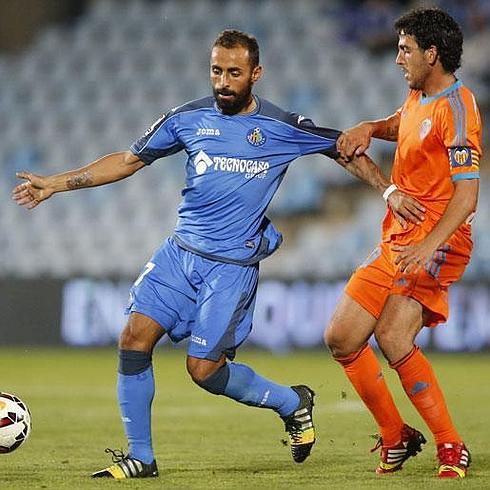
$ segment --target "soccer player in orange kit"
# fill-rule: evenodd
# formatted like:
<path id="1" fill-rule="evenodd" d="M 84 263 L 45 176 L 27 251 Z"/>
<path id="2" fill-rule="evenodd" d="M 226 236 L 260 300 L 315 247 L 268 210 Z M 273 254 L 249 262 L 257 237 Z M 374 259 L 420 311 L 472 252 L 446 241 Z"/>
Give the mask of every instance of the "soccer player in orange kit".
<path id="1" fill-rule="evenodd" d="M 379 361 L 367 342 L 373 332 L 383 354 L 398 375 L 406 393 L 434 436 L 439 463 L 438 474 L 440 478 L 465 478 L 471 455 L 453 424 L 441 389 L 430 363 L 414 342 L 422 326 L 434 327 L 448 318 L 448 287 L 461 277 L 470 259 L 472 247 L 470 222 L 477 205 L 479 182 L 479 160 L 482 153 L 480 116 L 474 96 L 455 75 L 461 60 L 463 37 L 458 24 L 443 10 L 432 8 L 411 11 L 396 21 L 395 28 L 399 36 L 397 62 L 411 90 L 402 107 L 386 119 L 364 122 L 346 131 L 337 144 L 340 152 L 345 157 L 364 153 L 373 137 L 397 142 L 390 187 L 384 193 L 385 200 L 393 192 L 403 192 L 418 200 L 420 207 L 415 213 L 419 222 L 400 224 L 389 208 L 383 222 L 381 243 L 352 276 L 325 333 L 325 341 L 379 426 L 381 437 L 374 449 L 381 448 L 381 460 L 375 472 L 383 474 L 400 470 L 405 461 L 419 452 L 426 441 L 421 432 L 405 424 L 384 381 Z"/>

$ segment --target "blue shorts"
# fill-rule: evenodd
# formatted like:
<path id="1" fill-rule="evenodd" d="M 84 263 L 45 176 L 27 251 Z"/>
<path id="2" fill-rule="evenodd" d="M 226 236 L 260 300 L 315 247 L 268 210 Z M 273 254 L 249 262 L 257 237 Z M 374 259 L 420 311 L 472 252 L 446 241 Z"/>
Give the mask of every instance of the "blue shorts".
<path id="1" fill-rule="evenodd" d="M 164 328 L 172 341 L 177 342 L 190 336 L 188 351 L 189 356 L 216 361 L 224 354 L 230 359 L 234 358 L 236 349 L 248 336 L 251 330 L 258 280 L 259 264 L 245 266 L 223 263 L 207 259 L 179 247 L 172 238 L 168 238 L 147 264 L 131 288 L 129 302 L 125 313 L 138 312 L 151 318 Z"/>

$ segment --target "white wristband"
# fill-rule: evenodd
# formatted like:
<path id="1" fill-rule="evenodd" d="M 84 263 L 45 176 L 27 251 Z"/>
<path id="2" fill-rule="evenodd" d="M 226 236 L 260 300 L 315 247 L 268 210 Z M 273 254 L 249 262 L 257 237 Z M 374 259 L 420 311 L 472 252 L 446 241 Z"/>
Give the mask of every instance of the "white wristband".
<path id="1" fill-rule="evenodd" d="M 387 203 L 388 198 L 394 191 L 398 190 L 397 186 L 394 184 L 392 184 L 388 187 L 387 187 L 383 194 L 383 198 Z"/>

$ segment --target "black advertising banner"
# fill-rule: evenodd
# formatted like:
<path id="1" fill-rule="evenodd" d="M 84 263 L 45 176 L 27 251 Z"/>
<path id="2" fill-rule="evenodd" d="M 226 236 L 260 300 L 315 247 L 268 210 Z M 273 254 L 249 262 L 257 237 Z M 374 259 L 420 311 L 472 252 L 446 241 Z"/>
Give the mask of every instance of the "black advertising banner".
<path id="1" fill-rule="evenodd" d="M 61 302 L 62 298 L 63 280 L 34 280 L 2 279 L 0 283 L 0 345 L 54 345 L 62 343 L 60 332 L 60 322 L 62 307 Z"/>
<path id="2" fill-rule="evenodd" d="M 66 281 L 50 280 L 0 280 L 0 345 L 67 345 L 84 347 L 115 344 L 125 323 L 124 308 L 128 298 L 130 281 L 114 281 L 79 278 Z M 253 330 L 246 344 L 275 352 L 283 353 L 293 349 L 317 348 L 323 346 L 323 331 L 343 290 L 344 282 L 300 281 L 288 282 L 266 279 L 259 284 Z M 445 352 L 490 350 L 490 285 L 459 283 L 450 288 L 450 316 L 447 323 L 432 329 L 424 328 L 417 338 L 417 343 L 423 348 Z"/>

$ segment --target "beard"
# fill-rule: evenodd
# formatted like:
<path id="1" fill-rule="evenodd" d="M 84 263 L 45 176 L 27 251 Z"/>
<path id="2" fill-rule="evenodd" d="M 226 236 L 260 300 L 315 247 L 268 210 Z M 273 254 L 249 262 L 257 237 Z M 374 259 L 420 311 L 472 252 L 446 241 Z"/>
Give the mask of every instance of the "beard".
<path id="1" fill-rule="evenodd" d="M 416 68 L 412 68 L 409 72 L 408 70 L 403 70 L 408 73 L 408 77 L 406 80 L 408 84 L 409 89 L 414 90 L 424 90 L 425 85 L 426 81 L 430 74 L 430 70 L 422 68 L 420 66 Z"/>
<path id="2" fill-rule="evenodd" d="M 423 89 L 423 85 L 420 80 L 411 80 L 413 81 L 409 81 L 408 84 L 409 89 L 414 90 L 421 90 Z"/>
<path id="3" fill-rule="evenodd" d="M 249 102 L 251 95 L 252 87 L 252 83 L 245 89 L 239 93 L 232 91 L 224 89 L 219 90 L 213 88 L 213 94 L 217 104 L 222 113 L 228 115 L 233 115 L 239 113 Z M 220 95 L 225 96 L 230 96 L 230 98 L 225 100 L 220 97 Z"/>

